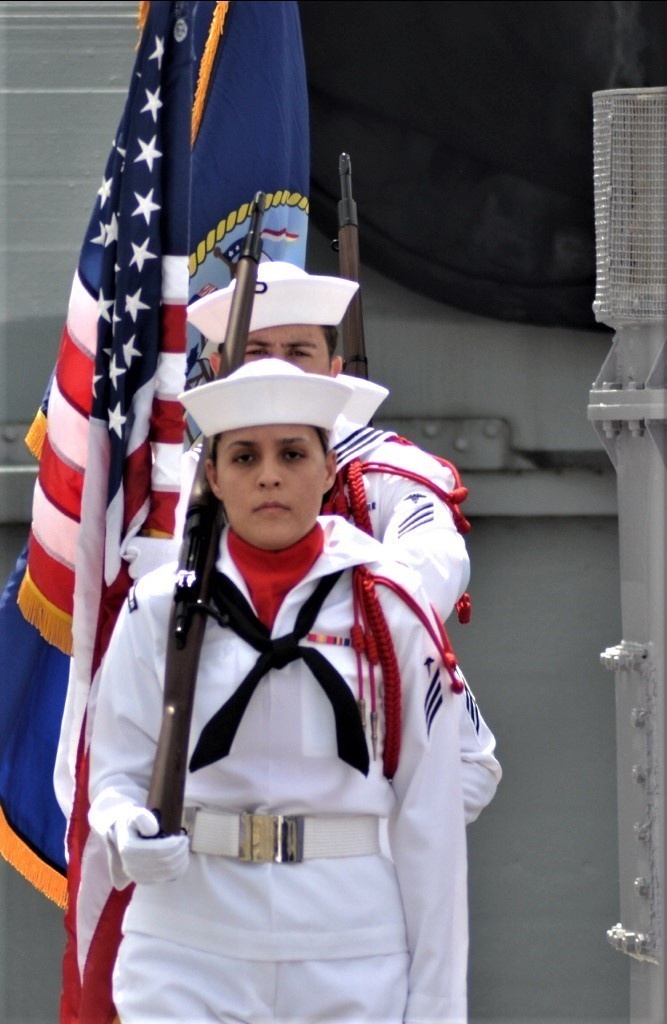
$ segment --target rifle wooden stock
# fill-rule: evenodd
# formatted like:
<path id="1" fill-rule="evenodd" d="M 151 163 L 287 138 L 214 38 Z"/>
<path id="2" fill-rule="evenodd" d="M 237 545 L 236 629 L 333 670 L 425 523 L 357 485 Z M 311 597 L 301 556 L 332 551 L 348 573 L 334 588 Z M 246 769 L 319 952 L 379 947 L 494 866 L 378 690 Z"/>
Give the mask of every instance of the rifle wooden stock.
<path id="1" fill-rule="evenodd" d="M 342 153 L 339 158 L 339 167 L 342 197 L 338 204 L 338 245 L 340 276 L 359 283 L 360 277 L 357 206 L 352 196 L 351 173 L 351 163 L 349 155 Z M 343 364 L 344 372 L 349 375 L 368 379 L 368 370 L 363 323 L 361 293 L 359 289 L 351 301 L 342 322 L 343 352 Z"/>
<path id="2" fill-rule="evenodd" d="M 208 452 L 207 446 L 203 446 L 186 516 L 183 545 L 179 562 L 179 577 L 170 615 L 166 658 L 162 721 L 154 763 L 147 804 L 160 820 L 161 834 L 170 835 L 180 833 L 187 766 L 190 726 L 199 661 L 207 617 L 197 606 L 207 601 L 209 580 L 216 560 L 220 527 L 217 501 L 208 488 L 205 476 L 205 465 Z"/>
<path id="3" fill-rule="evenodd" d="M 208 602 L 210 580 L 217 556 L 221 523 L 221 509 L 206 480 L 205 468 L 210 449 L 210 439 L 204 440 L 188 505 L 176 587 L 169 621 L 162 720 L 146 805 L 159 817 L 162 835 L 179 834 L 181 829 L 190 729 L 197 675 L 207 616 L 202 606 Z M 261 221 L 265 206 L 265 194 L 256 193 L 250 227 L 237 267 L 235 287 L 220 368 L 216 380 L 236 370 L 243 362 L 257 279 L 257 267 L 261 252 Z"/>

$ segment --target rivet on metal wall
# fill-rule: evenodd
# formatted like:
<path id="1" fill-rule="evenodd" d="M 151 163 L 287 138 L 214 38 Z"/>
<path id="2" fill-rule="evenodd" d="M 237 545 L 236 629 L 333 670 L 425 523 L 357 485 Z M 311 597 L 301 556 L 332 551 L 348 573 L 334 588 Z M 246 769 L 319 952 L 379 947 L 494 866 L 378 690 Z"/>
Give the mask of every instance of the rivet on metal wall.
<path id="1" fill-rule="evenodd" d="M 647 713 L 645 708 L 633 708 L 631 714 L 632 724 L 637 727 L 643 727 L 646 723 Z"/>
<path id="2" fill-rule="evenodd" d="M 636 823 L 633 827 L 633 832 L 635 837 L 638 841 L 643 842 L 649 838 L 650 830 L 650 822 L 645 822 L 643 823 Z"/>
<path id="3" fill-rule="evenodd" d="M 637 895 L 644 897 L 648 896 L 650 889 L 649 880 L 643 876 L 635 878 L 634 883 L 634 889 Z"/>

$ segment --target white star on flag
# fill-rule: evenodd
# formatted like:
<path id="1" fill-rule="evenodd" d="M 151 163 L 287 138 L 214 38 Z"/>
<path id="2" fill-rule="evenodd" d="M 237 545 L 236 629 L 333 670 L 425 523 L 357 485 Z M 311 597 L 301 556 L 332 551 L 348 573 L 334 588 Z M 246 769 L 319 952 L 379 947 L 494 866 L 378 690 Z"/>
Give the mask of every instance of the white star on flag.
<path id="1" fill-rule="evenodd" d="M 136 192 L 134 194 L 138 204 L 137 208 L 133 211 L 132 216 L 143 215 L 147 224 L 149 224 L 152 213 L 160 209 L 159 204 L 153 203 L 153 197 L 154 189 L 151 188 L 149 192 L 145 197 Z"/>
<path id="2" fill-rule="evenodd" d="M 109 431 L 115 431 L 119 438 L 122 438 L 122 429 L 126 421 L 127 417 L 122 414 L 122 409 L 120 401 L 114 409 L 109 409 Z"/>
<path id="3" fill-rule="evenodd" d="M 100 209 L 104 206 L 111 193 L 112 178 L 105 178 L 102 183 L 97 193 L 100 198 Z"/>
<path id="4" fill-rule="evenodd" d="M 132 335 L 132 337 L 122 345 L 124 359 L 127 367 L 129 368 L 135 357 L 141 357 L 142 353 L 134 345 L 136 335 Z"/>
<path id="5" fill-rule="evenodd" d="M 131 244 L 133 251 L 133 256 L 130 262 L 130 266 L 135 265 L 137 266 L 140 272 L 143 271 L 144 262 L 148 259 L 153 259 L 157 258 L 156 254 L 149 252 L 148 249 L 150 238 L 147 238 L 140 246 L 133 242 Z"/>
<path id="6" fill-rule="evenodd" d="M 136 322 L 139 309 L 147 309 L 151 308 L 148 304 L 141 302 L 140 297 L 142 289 L 140 287 L 135 293 L 126 295 L 125 306 L 125 312 L 128 312 L 132 318 L 133 322 Z"/>
<path id="7" fill-rule="evenodd" d="M 104 245 L 106 247 L 116 241 L 118 237 L 118 220 L 115 212 L 111 217 L 110 221 L 106 227 L 106 235 Z"/>
<path id="8" fill-rule="evenodd" d="M 142 108 L 141 113 L 149 111 L 155 123 L 157 120 L 157 112 L 162 106 L 162 102 L 160 98 L 160 87 L 159 87 L 153 92 L 146 88 L 147 104 Z"/>
<path id="9" fill-rule="evenodd" d="M 92 243 L 100 245 L 104 245 L 106 239 L 107 229 L 107 225 L 100 221 L 99 224 L 100 234 L 90 239 Z"/>
<path id="10" fill-rule="evenodd" d="M 155 49 L 148 59 L 150 60 L 157 59 L 158 67 L 161 71 L 162 61 L 164 53 L 164 39 L 160 37 L 156 37 L 155 44 Z"/>
<path id="11" fill-rule="evenodd" d="M 112 382 L 114 389 L 117 390 L 117 382 L 118 378 L 127 372 L 125 368 L 119 366 L 116 360 L 116 355 L 114 354 L 111 360 L 109 368 L 109 376 Z"/>
<path id="12" fill-rule="evenodd" d="M 100 292 L 97 304 L 98 308 L 98 315 L 111 324 L 111 318 L 109 314 L 109 311 L 114 304 L 114 299 L 105 300 L 103 291 L 100 288 Z"/>
<path id="13" fill-rule="evenodd" d="M 162 157 L 162 153 L 156 149 L 156 138 L 155 136 L 147 143 L 141 139 L 137 139 L 142 151 L 140 155 L 135 158 L 135 163 L 142 161 L 146 162 L 151 172 L 153 171 L 153 164 L 155 160 Z"/>

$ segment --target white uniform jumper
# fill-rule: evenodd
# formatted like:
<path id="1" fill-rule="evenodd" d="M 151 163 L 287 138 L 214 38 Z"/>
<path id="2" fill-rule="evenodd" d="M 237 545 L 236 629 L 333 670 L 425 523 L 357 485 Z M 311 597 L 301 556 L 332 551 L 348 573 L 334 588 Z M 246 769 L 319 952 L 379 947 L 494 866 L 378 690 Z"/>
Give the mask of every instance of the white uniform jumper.
<path id="1" fill-rule="evenodd" d="M 405 445 L 392 440 L 396 435 L 351 422 L 340 416 L 332 434 L 332 444 L 337 455 L 337 464 L 339 471 L 356 457 L 364 464 L 385 464 L 396 472 L 364 472 L 363 479 L 368 513 L 373 533 L 389 555 L 406 562 L 419 572 L 429 599 L 444 623 L 450 617 L 456 603 L 466 590 L 470 577 L 470 563 L 463 536 L 458 532 L 449 506 L 425 483 L 415 482 L 414 477 L 421 477 L 446 493 L 451 493 L 458 483 L 451 470 L 415 445 Z M 460 748 L 466 824 L 473 822 L 492 799 L 502 776 L 501 766 L 495 756 L 495 738 L 480 712 L 472 690 L 465 681 L 465 701 L 460 704 Z"/>
<path id="2" fill-rule="evenodd" d="M 447 494 L 456 487 L 456 481 L 450 469 L 414 445 L 404 445 L 392 440 L 396 435 L 353 423 L 340 416 L 332 433 L 331 443 L 337 455 L 337 469 L 341 470 L 356 457 L 367 463 L 387 464 L 399 472 L 393 473 L 370 472 L 364 475 L 367 506 L 374 537 L 390 547 L 392 556 L 408 562 L 420 572 L 428 596 L 444 622 L 449 618 L 457 601 L 465 591 L 470 578 L 470 565 L 464 539 L 455 526 L 450 509 L 427 487 L 414 481 L 410 474 L 424 478 Z"/>
<path id="3" fill-rule="evenodd" d="M 188 1019 L 201 1006 L 201 1020 L 269 1019 L 258 1011 L 225 1008 L 225 975 L 233 989 L 255 993 L 267 983 L 266 972 L 283 963 L 291 974 L 285 990 L 297 1004 L 275 1009 L 274 1020 L 424 1021 L 455 1024 L 466 1021 L 467 918 L 465 833 L 458 737 L 461 696 L 452 692 L 428 632 L 397 595 L 378 585 L 378 592 L 395 646 L 402 682 L 402 743 L 397 773 L 391 783 L 383 776 L 381 750 L 365 776 L 338 757 L 332 705 L 302 659 L 269 671 L 259 684 L 238 727 L 229 755 L 187 775 L 186 806 L 265 814 L 388 818 L 392 860 L 380 854 L 337 856 L 317 856 L 297 864 L 240 862 L 232 857 L 191 853 L 185 874 L 173 881 L 136 886 L 125 917 L 124 932 L 142 970 L 117 977 L 114 995 L 122 1020 Z M 106 842 L 116 887 L 128 884 L 108 832 L 124 804 L 145 805 L 161 719 L 167 622 L 174 588 L 173 567 L 165 567 L 138 581 L 132 603 L 126 603 L 105 658 L 91 744 L 91 826 Z M 397 581 L 428 608 L 417 574 L 388 560 L 382 545 L 337 517 L 321 517 L 325 548 L 305 577 L 286 595 L 270 634 L 276 638 L 292 631 L 298 612 L 321 576 L 364 563 Z M 229 630 L 209 620 L 202 648 L 191 735 L 191 751 L 205 726 L 255 664 L 258 653 Z M 327 598 L 310 634 L 300 643 L 318 648 L 358 696 L 357 658 L 346 642 L 353 619 L 351 573 L 345 571 Z M 203 973 L 197 1004 L 187 1008 L 169 988 L 190 971 Z M 224 532 L 217 567 L 249 598 L 248 591 L 229 554 Z M 154 1016 L 122 1016 L 127 994 L 132 1005 L 141 1005 L 142 976 Z M 401 1005 L 380 1004 L 384 963 L 393 964 L 389 973 Z M 218 963 L 218 972 L 202 971 L 200 954 Z M 408 955 L 407 1004 L 401 995 L 406 951 Z M 348 1012 L 342 999 L 346 990 L 355 993 Z M 219 958 L 233 959 L 232 976 Z M 147 959 L 155 968 L 149 979 L 144 971 Z M 183 965 L 176 975 L 167 963 Z"/>

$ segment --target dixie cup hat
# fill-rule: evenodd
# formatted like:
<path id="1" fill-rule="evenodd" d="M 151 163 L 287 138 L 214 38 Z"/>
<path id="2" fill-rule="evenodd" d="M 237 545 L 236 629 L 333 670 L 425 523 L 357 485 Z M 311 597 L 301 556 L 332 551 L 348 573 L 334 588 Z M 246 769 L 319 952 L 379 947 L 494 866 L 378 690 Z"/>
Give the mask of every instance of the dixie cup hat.
<path id="1" fill-rule="evenodd" d="M 349 376 L 344 373 L 336 377 L 338 381 L 343 381 L 351 385 L 353 392 L 343 412 L 344 417 L 352 424 L 359 425 L 367 425 L 389 393 L 389 389 L 374 382 L 361 378 Z"/>
<path id="2" fill-rule="evenodd" d="M 312 275 L 292 264 L 280 261 L 259 263 L 249 332 L 265 328 L 290 324 L 339 325 L 353 296 L 359 287 L 358 283 L 344 278 Z M 232 281 L 229 285 L 194 301 L 187 307 L 187 318 L 207 339 L 201 355 L 207 358 L 225 339 L 236 281 Z"/>
<path id="3" fill-rule="evenodd" d="M 264 358 L 244 365 L 227 377 L 194 388 L 179 395 L 179 399 L 186 410 L 194 419 L 204 435 L 210 437 L 226 431 L 249 427 L 285 424 L 301 424 L 331 430 L 337 418 L 344 410 L 355 389 L 340 378 L 308 373 L 280 359 Z"/>

